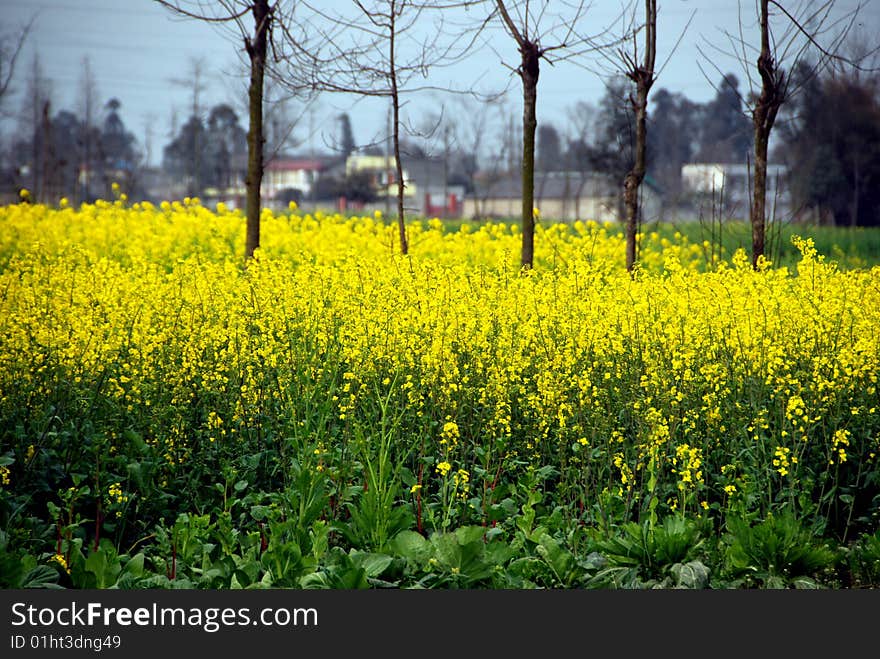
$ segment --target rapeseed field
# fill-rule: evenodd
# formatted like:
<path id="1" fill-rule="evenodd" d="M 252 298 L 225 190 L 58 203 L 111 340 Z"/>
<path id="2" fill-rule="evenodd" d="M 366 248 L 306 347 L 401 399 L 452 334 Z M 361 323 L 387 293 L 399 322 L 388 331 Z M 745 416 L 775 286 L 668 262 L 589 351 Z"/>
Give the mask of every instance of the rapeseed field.
<path id="1" fill-rule="evenodd" d="M 381 216 L 262 211 L 262 244 L 254 260 L 244 263 L 244 215 L 221 205 L 214 211 L 197 201 L 130 204 L 123 198 L 77 207 L 21 203 L 0 208 L 0 559 L 5 587 L 54 584 L 69 587 L 435 587 L 857 587 L 880 579 L 880 395 L 880 267 L 841 270 L 804 236 L 794 238 L 801 259 L 793 267 L 752 266 L 744 251 L 706 267 L 706 245 L 644 233 L 636 272 L 626 273 L 620 227 L 589 222 L 538 225 L 534 269 L 519 270 L 519 229 L 501 222 L 466 222 L 452 232 L 439 219 L 410 222 L 408 256 L 396 250 L 397 225 Z"/>

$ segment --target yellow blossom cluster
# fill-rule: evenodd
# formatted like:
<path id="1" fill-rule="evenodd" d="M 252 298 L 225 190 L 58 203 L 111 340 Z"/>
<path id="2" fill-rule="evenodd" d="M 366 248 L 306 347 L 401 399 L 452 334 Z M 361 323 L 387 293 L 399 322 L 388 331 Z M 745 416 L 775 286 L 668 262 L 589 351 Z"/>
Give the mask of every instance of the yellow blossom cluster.
<path id="1" fill-rule="evenodd" d="M 587 221 L 538 227 L 535 269 L 518 269 L 519 227 L 501 222 L 467 223 L 451 232 L 438 220 L 409 223 L 410 255 L 401 255 L 395 246 L 397 228 L 378 215 L 351 217 L 328 213 L 262 212 L 262 244 L 254 260 L 244 263 L 244 218 L 239 210 L 205 208 L 199 201 L 128 204 L 122 199 L 75 207 L 25 204 L 0 207 L 0 415 L 33 408 L 65 391 L 86 392 L 114 407 L 113 451 L 127 451 L 124 429 L 133 425 L 170 470 L 210 447 L 233 446 L 271 421 L 296 425 L 317 398 L 334 407 L 335 422 L 344 426 L 365 412 L 365 399 L 381 387 L 394 389 L 395 403 L 415 418 L 436 420 L 430 446 L 439 476 L 452 474 L 464 492 L 477 474 L 520 465 L 568 464 L 564 456 L 577 444 L 581 470 L 589 454 L 622 493 L 642 486 L 649 460 L 657 477 L 669 476 L 672 490 L 706 486 L 732 495 L 736 487 L 720 475 L 741 439 L 765 448 L 746 453 L 785 476 L 801 457 L 816 454 L 840 464 L 877 453 L 878 424 L 874 397 L 880 360 L 880 268 L 842 272 L 816 254 L 808 240 L 801 241 L 802 261 L 794 268 L 752 267 L 742 252 L 707 273 L 698 266 L 704 246 L 642 235 L 642 263 L 634 277 L 623 269 L 623 237 L 612 227 Z"/>

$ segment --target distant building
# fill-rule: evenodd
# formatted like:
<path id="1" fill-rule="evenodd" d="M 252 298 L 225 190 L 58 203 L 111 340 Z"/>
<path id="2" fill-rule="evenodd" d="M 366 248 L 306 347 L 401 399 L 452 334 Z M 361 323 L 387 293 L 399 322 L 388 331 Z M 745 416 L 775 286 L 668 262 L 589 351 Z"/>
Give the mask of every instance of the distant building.
<path id="1" fill-rule="evenodd" d="M 747 217 L 751 204 L 753 167 L 745 164 L 727 163 L 688 163 L 682 166 L 681 174 L 683 191 L 696 197 L 697 204 L 710 202 L 725 216 L 737 216 Z M 767 164 L 767 196 L 768 208 L 774 206 L 779 210 L 789 207 L 789 199 L 786 185 L 785 185 L 787 170 L 782 164 Z"/>
<path id="2" fill-rule="evenodd" d="M 266 207 L 286 208 L 290 201 L 301 203 L 306 199 L 310 198 L 319 178 L 342 159 L 336 156 L 313 156 L 309 157 L 289 156 L 278 156 L 268 161 L 264 169 L 261 191 L 262 198 Z"/>
<path id="3" fill-rule="evenodd" d="M 622 183 L 607 175 L 593 172 L 535 172 L 534 202 L 542 217 L 550 221 L 571 222 L 577 220 L 593 220 L 599 222 L 619 222 L 622 211 Z M 465 200 L 463 210 L 464 217 L 479 219 L 510 219 L 522 216 L 522 177 L 518 174 L 492 179 L 482 178 L 477 181 L 474 193 Z M 660 197 L 658 189 L 649 179 L 645 179 L 640 189 L 642 214 L 645 219 L 655 219 L 659 213 Z"/>
<path id="4" fill-rule="evenodd" d="M 401 155 L 404 186 L 404 205 L 407 213 L 428 217 L 457 217 L 461 215 L 464 192 L 464 186 L 448 184 L 446 166 L 442 159 L 419 156 Z M 381 155 L 351 154 L 346 161 L 346 174 L 357 172 L 369 172 L 379 200 L 369 206 L 379 208 L 387 207 L 394 212 L 397 202 L 397 174 L 394 159 Z"/>
<path id="5" fill-rule="evenodd" d="M 261 202 L 265 208 L 284 211 L 292 200 L 305 210 L 362 211 L 385 210 L 397 212 L 397 174 L 393 159 L 380 154 L 355 153 L 345 157 L 338 155 L 280 155 L 272 158 L 265 164 L 261 188 Z M 404 155 L 402 159 L 404 187 L 404 205 L 407 214 L 428 217 L 460 217 L 463 209 L 464 186 L 447 184 L 445 163 L 440 159 Z M 229 208 L 245 209 L 246 158 L 233 161 L 229 185 L 223 189 L 207 187 L 201 196 L 203 203 L 211 206 L 222 201 Z M 357 173 L 364 179 L 375 200 L 367 203 L 347 199 L 343 192 L 346 179 Z M 166 198 L 179 198 L 185 194 L 184 182 L 157 179 L 148 186 Z"/>

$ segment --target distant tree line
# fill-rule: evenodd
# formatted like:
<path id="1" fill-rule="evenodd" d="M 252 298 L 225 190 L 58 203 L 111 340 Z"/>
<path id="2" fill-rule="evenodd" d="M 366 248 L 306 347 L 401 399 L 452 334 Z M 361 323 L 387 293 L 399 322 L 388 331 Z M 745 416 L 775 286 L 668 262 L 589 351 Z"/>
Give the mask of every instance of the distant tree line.
<path id="1" fill-rule="evenodd" d="M 840 225 L 880 226 L 880 74 L 864 75 L 855 70 L 836 72 L 820 77 L 813 76 L 809 65 L 804 65 L 794 71 L 794 75 L 803 86 L 803 91 L 791 105 L 780 127 L 780 141 L 776 150 L 776 159 L 788 166 L 790 191 L 795 205 L 821 223 Z"/>
<path id="2" fill-rule="evenodd" d="M 46 99 L 34 110 L 35 118 L 31 129 L 17 135 L 10 141 L 3 168 L 5 184 L 15 190 L 26 187 L 39 202 L 56 203 L 62 196 L 74 203 L 113 198 L 113 183 L 117 184 L 122 191 L 135 196 L 143 194 L 139 178 L 142 157 L 135 137 L 126 127 L 120 115 L 121 103 L 112 97 L 103 107 L 103 117 L 98 124 L 90 124 L 71 110 L 61 110 L 53 114 L 50 101 Z"/>
<path id="3" fill-rule="evenodd" d="M 218 104 L 211 109 L 205 121 L 197 114 L 191 115 L 163 151 L 162 167 L 167 174 L 176 180 L 185 182 L 188 196 L 198 196 L 208 188 L 224 189 L 234 185 L 240 172 L 244 170 L 247 152 L 246 131 L 240 124 L 238 115 L 229 104 Z"/>
<path id="4" fill-rule="evenodd" d="M 880 224 L 880 74 L 872 68 L 820 67 L 802 60 L 786 73 L 786 81 L 799 91 L 780 107 L 769 160 L 787 167 L 786 187 L 793 216 L 831 224 L 873 226 Z M 51 101 L 48 80 L 41 76 L 36 61 L 30 73 L 17 73 L 28 85 L 16 133 L 3 138 L 0 181 L 7 196 L 26 186 L 37 199 L 53 202 L 64 195 L 75 202 L 111 197 L 111 185 L 116 182 L 132 197 L 149 197 L 143 147 L 125 125 L 119 100 L 58 111 Z M 719 74 L 714 98 L 701 104 L 659 85 L 651 93 L 647 114 L 646 180 L 659 191 L 672 217 L 686 197 L 681 174 L 684 163 L 725 163 L 753 166 L 755 131 L 750 110 L 757 98 L 754 88 L 743 89 L 737 74 Z M 432 127 L 422 136 L 400 137 L 398 147 L 403 154 L 442 157 L 447 183 L 462 185 L 468 195 L 476 195 L 479 181 L 520 174 L 523 130 L 507 97 L 482 101 L 452 97 L 439 115 L 422 117 Z M 636 90 L 634 81 L 622 74 L 608 77 L 603 97 L 574 103 L 567 122 L 540 121 L 536 128 L 534 172 L 599 173 L 621 182 L 619 215 L 623 217 L 622 182 L 636 161 L 636 124 L 632 102 Z M 193 197 L 242 183 L 248 158 L 247 129 L 235 106 L 224 103 L 191 114 L 161 149 L 161 171 Z M 313 196 L 369 202 L 379 198 L 374 183 L 363 173 L 344 174 L 338 172 L 315 182 Z M 340 158 L 355 152 L 391 156 L 387 143 L 356 147 L 349 115 L 343 114 L 334 154 Z M 262 162 L 283 155 L 290 144 L 278 139 L 278 144 L 268 144 Z M 407 125 L 418 124 L 411 109 Z M 273 125 L 286 122 L 286 117 L 274 117 Z M 9 81 L 4 78 L 4 99 Z"/>
<path id="5" fill-rule="evenodd" d="M 828 224 L 880 226 L 880 76 L 831 72 L 817 77 L 805 63 L 794 75 L 803 76 L 803 89 L 782 116 L 771 160 L 788 168 L 787 184 L 793 207 L 804 217 Z M 115 98 L 104 104 L 99 123 L 88 127 L 82 117 L 67 109 L 52 113 L 50 100 L 45 99 L 32 129 L 9 140 L 3 157 L 7 192 L 22 186 L 49 202 L 65 196 L 76 202 L 109 197 L 112 183 L 117 183 L 131 196 L 147 196 L 142 184 L 143 156 L 139 142 L 123 123 L 121 104 Z M 649 117 L 647 174 L 672 206 L 683 197 L 681 166 L 690 162 L 747 164 L 752 143 L 751 124 L 743 109 L 738 78 L 728 73 L 719 81 L 715 98 L 703 104 L 661 87 L 654 92 Z M 632 85 L 622 77 L 608 80 L 605 93 L 595 106 L 584 101 L 573 106 L 588 128 L 580 131 L 575 121 L 561 127 L 545 121 L 537 129 L 537 172 L 569 171 L 606 173 L 621 179 L 632 165 L 633 143 L 631 111 L 625 101 Z M 228 188 L 241 176 L 246 158 L 246 132 L 235 110 L 226 103 L 212 106 L 205 117 L 191 115 L 164 147 L 160 168 L 173 180 L 186 182 L 187 194 L 196 196 L 211 188 Z M 441 154 L 449 160 L 449 182 L 463 184 L 469 194 L 474 192 L 474 180 L 490 158 L 465 147 L 466 121 L 454 127 L 461 135 L 454 147 Z M 328 178 L 315 185 L 315 196 L 322 198 L 341 196 L 366 203 L 379 198 L 364 174 Z M 349 153 L 356 151 L 348 114 L 341 120 L 340 141 Z M 411 140 L 402 145 L 407 154 L 426 156 L 430 148 Z M 499 129 L 497 145 L 482 143 L 481 150 L 504 152 L 505 131 Z M 383 154 L 374 145 L 368 153 Z"/>

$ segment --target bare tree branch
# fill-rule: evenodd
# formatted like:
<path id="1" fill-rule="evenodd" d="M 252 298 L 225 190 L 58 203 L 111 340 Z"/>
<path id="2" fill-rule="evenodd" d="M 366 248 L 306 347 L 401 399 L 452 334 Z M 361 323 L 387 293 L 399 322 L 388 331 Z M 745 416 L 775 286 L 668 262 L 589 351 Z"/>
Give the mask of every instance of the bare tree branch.
<path id="1" fill-rule="evenodd" d="M 770 137 L 781 107 L 788 101 L 811 76 L 805 76 L 793 87 L 791 72 L 805 63 L 813 50 L 819 55 L 812 65 L 814 74 L 835 64 L 846 63 L 859 69 L 860 65 L 841 54 L 841 48 L 863 6 L 860 2 L 855 8 L 832 21 L 832 11 L 835 7 L 835 0 L 827 0 L 821 4 L 801 2 L 795 10 L 785 7 L 777 0 L 757 0 L 756 6 L 759 34 L 757 46 L 745 36 L 745 21 L 739 4 L 738 38 L 725 31 L 732 48 L 732 54 L 742 65 L 748 81 L 747 95 L 739 95 L 752 120 L 753 130 L 752 195 L 750 217 L 752 232 L 752 265 L 757 268 L 765 252 L 767 164 Z M 774 29 L 771 8 L 778 10 L 783 20 L 780 36 Z M 717 69 L 717 64 L 700 49 L 701 55 Z M 713 45 L 720 52 L 724 51 Z"/>
<path id="2" fill-rule="evenodd" d="M 22 28 L 15 43 L 7 53 L 5 47 L 0 54 L 0 100 L 4 97 L 9 89 L 15 72 L 16 63 L 25 43 L 26 39 L 34 24 L 38 15 L 36 12 Z M 2 66 L 6 63 L 2 60 L 8 60 L 8 64 L 6 64 L 6 71 L 2 71 Z"/>
<path id="3" fill-rule="evenodd" d="M 155 0 L 153 1 L 184 17 L 210 23 L 225 23 L 235 21 L 248 14 L 251 10 L 251 6 L 247 4 L 240 10 L 229 14 L 220 16 L 198 13 L 185 9 L 178 3 L 171 2 L 164 0 Z M 220 3 L 225 6 L 227 3 Z"/>
<path id="4" fill-rule="evenodd" d="M 470 55 L 489 17 L 452 32 L 445 27 L 445 10 L 481 5 L 486 1 L 450 2 L 423 0 L 353 0 L 350 12 L 330 9 L 311 2 L 300 3 L 311 13 L 304 26 L 314 37 L 312 49 L 303 48 L 289 32 L 285 32 L 284 48 L 279 50 L 279 62 L 284 64 L 293 82 L 316 91 L 389 99 L 392 114 L 390 128 L 396 173 L 398 230 L 400 249 L 404 255 L 408 252 L 404 202 L 405 184 L 401 159 L 401 132 L 407 125 L 402 115 L 408 96 L 425 91 L 456 91 L 427 82 L 430 70 L 453 65 Z"/>

